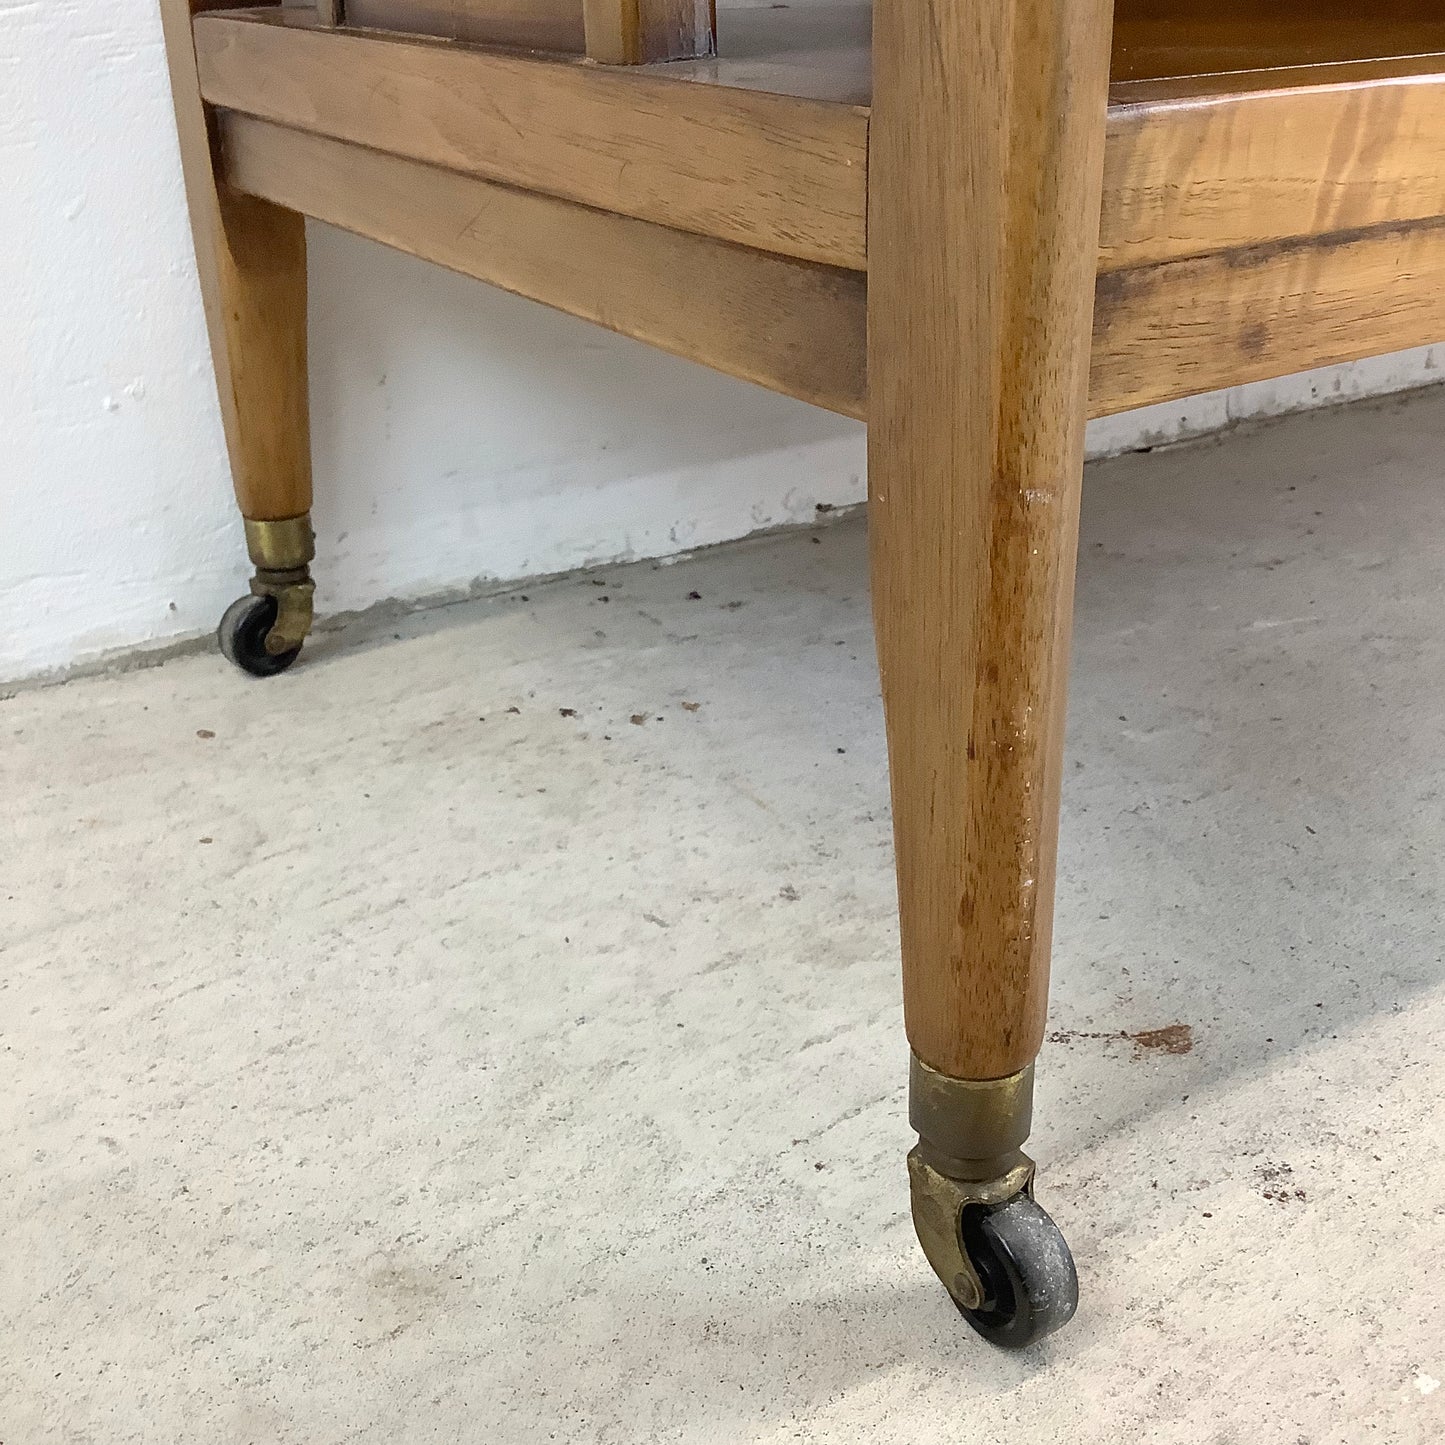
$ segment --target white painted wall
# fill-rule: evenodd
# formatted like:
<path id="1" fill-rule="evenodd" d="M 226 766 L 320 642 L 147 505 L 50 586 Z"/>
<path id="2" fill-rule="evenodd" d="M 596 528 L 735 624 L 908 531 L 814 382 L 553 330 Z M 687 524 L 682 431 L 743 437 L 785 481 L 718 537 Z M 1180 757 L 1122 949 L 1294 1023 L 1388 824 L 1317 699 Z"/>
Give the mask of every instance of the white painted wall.
<path id="1" fill-rule="evenodd" d="M 124 650 L 207 633 L 246 579 L 244 544 L 231 500 L 192 259 L 155 0 L 0 0 L 0 571 L 0 681 L 42 675 Z M 861 427 L 766 393 L 323 227 L 312 227 L 312 327 L 319 608 L 336 612 L 615 560 L 668 554 L 814 515 L 815 504 L 856 502 L 864 494 Z M 1445 347 L 1244 389 L 1095 424 L 1090 433 L 1094 453 L 1169 440 L 1319 401 L 1398 389 L 1431 380 Z"/>

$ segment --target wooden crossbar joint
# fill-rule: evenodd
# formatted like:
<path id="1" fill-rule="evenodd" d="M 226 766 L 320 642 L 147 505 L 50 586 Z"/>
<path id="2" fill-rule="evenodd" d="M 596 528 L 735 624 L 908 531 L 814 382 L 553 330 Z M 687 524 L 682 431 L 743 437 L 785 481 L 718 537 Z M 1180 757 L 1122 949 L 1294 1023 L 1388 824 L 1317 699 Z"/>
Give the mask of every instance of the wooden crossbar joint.
<path id="1" fill-rule="evenodd" d="M 626 65 L 707 57 L 716 53 L 715 0 L 583 0 L 587 58 L 601 64 Z"/>

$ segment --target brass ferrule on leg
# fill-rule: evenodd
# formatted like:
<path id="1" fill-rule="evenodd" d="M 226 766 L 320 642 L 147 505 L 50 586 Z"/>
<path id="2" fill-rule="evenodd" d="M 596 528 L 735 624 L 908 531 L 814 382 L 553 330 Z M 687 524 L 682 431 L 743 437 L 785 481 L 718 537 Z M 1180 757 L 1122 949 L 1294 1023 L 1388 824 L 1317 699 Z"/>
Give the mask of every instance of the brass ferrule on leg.
<path id="1" fill-rule="evenodd" d="M 274 520 L 244 520 L 248 552 L 257 572 L 250 584 L 251 593 L 276 599 L 277 616 L 266 638 L 266 650 L 276 656 L 300 646 L 312 627 L 314 586 L 308 566 L 315 556 L 314 536 L 309 513 L 294 517 Z"/>
<path id="2" fill-rule="evenodd" d="M 1008 1171 L 997 1167 L 1017 1154 L 1031 1131 L 1034 1076 L 1033 1065 L 1002 1079 L 983 1081 L 955 1079 L 934 1070 L 913 1054 L 910 1067 L 909 1112 L 910 1123 L 944 1172 L 958 1179 L 987 1179 Z"/>
<path id="3" fill-rule="evenodd" d="M 992 1206 L 1031 1192 L 1035 1165 L 1021 1149 L 1031 1130 L 1034 1066 L 1005 1078 L 988 1081 L 955 1080 L 932 1069 L 914 1055 L 911 1060 L 909 1106 L 910 1122 L 921 1138 L 908 1157 L 913 1218 L 919 1241 L 929 1262 L 954 1299 L 967 1310 L 980 1307 L 984 1288 L 962 1244 L 963 1211 L 971 1205 Z"/>
<path id="4" fill-rule="evenodd" d="M 309 513 L 277 520 L 245 520 L 244 524 L 248 553 L 258 571 L 286 572 L 307 569 L 315 554 L 314 534 Z"/>

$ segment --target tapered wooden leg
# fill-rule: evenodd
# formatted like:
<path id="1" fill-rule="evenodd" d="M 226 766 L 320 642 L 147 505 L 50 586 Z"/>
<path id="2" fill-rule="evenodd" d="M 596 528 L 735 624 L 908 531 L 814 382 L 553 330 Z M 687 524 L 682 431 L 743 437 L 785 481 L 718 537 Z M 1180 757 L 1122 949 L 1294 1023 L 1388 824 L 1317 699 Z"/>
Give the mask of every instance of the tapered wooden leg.
<path id="1" fill-rule="evenodd" d="M 874 605 L 891 763 L 908 1036 L 915 1056 L 912 1115 L 924 1138 L 914 1175 L 915 1213 L 930 1258 L 976 1327 L 988 1334 L 988 1259 L 1009 1256 L 1008 1240 L 960 1240 L 960 1223 L 1028 1194 L 1032 1168 L 1017 1150 L 1028 1130 L 1032 1062 L 1042 1041 L 1047 991 L 1068 648 L 1080 492 L 1112 14 L 1110 0 L 875 0 L 869 214 L 869 476 Z"/>
<path id="2" fill-rule="evenodd" d="M 221 633 L 222 648 L 246 670 L 265 675 L 280 671 L 294 659 L 311 622 L 312 494 L 308 403 L 305 230 L 302 216 L 230 190 L 220 181 L 211 127 L 200 93 L 191 27 L 196 0 L 160 0 L 182 163 L 200 283 L 236 497 L 247 526 L 248 547 L 258 572 L 250 596 L 228 611 Z"/>

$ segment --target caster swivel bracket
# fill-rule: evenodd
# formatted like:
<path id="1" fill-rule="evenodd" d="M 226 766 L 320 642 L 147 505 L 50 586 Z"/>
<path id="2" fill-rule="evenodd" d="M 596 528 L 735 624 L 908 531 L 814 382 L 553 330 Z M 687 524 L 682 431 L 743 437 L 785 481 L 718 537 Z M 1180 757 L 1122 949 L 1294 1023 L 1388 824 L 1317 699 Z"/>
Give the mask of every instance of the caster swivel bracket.
<path id="1" fill-rule="evenodd" d="M 1033 1079 L 1032 1065 L 1007 1078 L 988 1081 L 959 1080 L 936 1072 L 914 1056 L 910 1079 L 910 1121 L 921 1137 L 908 1157 L 913 1221 L 923 1253 L 970 1326 L 991 1343 L 1007 1349 L 1025 1348 L 1068 1322 L 1077 1307 L 1079 1283 L 1067 1245 L 1051 1219 L 1033 1200 L 1034 1164 L 1021 1150 L 1031 1127 Z"/>
<path id="2" fill-rule="evenodd" d="M 1016 1152 L 1014 1165 L 993 1179 L 959 1180 L 940 1172 L 929 1160 L 929 1147 L 921 1143 L 908 1154 L 912 1215 L 918 1240 L 927 1260 L 954 1300 L 965 1310 L 979 1310 L 985 1299 L 984 1287 L 974 1263 L 962 1245 L 964 1210 L 971 1205 L 999 1206 L 1020 1195 L 1031 1197 L 1035 1165 L 1025 1155 Z"/>
<path id="3" fill-rule="evenodd" d="M 980 1307 L 985 1289 L 962 1241 L 962 1214 L 969 1205 L 995 1206 L 1021 1195 L 1031 1196 L 1035 1164 L 1020 1151 L 1032 1124 L 1033 1066 L 998 1081 L 958 1080 L 933 1070 L 915 1055 L 910 1061 L 909 1119 L 921 1140 L 908 1157 L 913 1219 L 925 1256 L 955 1301 L 966 1310 Z"/>
<path id="4" fill-rule="evenodd" d="M 276 656 L 298 649 L 312 628 L 314 587 L 308 566 L 315 556 L 314 539 L 309 514 L 280 520 L 244 521 L 248 550 L 257 572 L 249 584 L 252 595 L 274 599 L 277 613 L 264 639 L 266 653 Z"/>
<path id="5" fill-rule="evenodd" d="M 221 653 L 243 671 L 255 677 L 271 677 L 289 668 L 295 661 L 312 626 L 314 587 L 309 566 L 315 551 L 309 514 L 280 519 L 244 520 L 248 551 L 256 570 L 247 594 L 230 605 L 216 630 Z"/>

